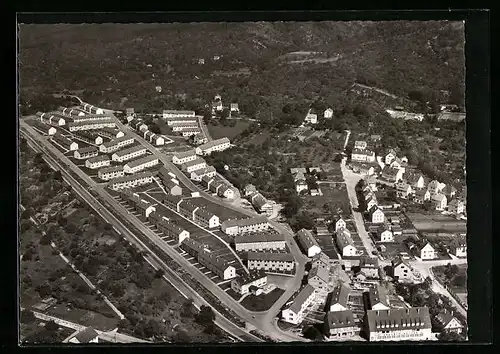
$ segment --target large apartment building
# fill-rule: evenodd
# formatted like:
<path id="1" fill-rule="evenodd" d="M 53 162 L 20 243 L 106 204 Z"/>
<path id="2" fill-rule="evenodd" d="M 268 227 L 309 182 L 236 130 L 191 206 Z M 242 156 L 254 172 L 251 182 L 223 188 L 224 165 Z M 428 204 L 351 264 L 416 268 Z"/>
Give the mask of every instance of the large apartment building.
<path id="1" fill-rule="evenodd" d="M 102 180 L 107 181 L 116 178 L 125 176 L 124 175 L 124 173 L 123 166 L 109 166 L 111 167 L 106 167 L 98 170 L 98 177 Z"/>
<path id="2" fill-rule="evenodd" d="M 137 158 L 147 153 L 147 149 L 144 147 L 140 145 L 136 146 L 134 146 L 126 149 L 115 152 L 112 156 L 112 160 L 115 161 L 122 162 Z"/>
<path id="3" fill-rule="evenodd" d="M 236 277 L 236 270 L 228 261 L 205 248 L 199 252 L 198 257 L 199 263 L 217 275 L 220 279 L 226 280 L 231 279 Z"/>
<path id="4" fill-rule="evenodd" d="M 110 159 L 108 155 L 100 155 L 88 159 L 85 161 L 85 165 L 87 168 L 94 169 L 110 166 Z"/>
<path id="5" fill-rule="evenodd" d="M 56 134 L 52 137 L 53 141 L 54 141 L 62 147 L 69 151 L 73 151 L 78 149 L 79 146 L 77 142 L 73 141 L 70 139 L 59 134 Z"/>
<path id="6" fill-rule="evenodd" d="M 93 146 L 88 146 L 90 147 L 81 148 L 79 149 L 74 151 L 74 158 L 79 159 L 86 159 L 98 156 L 98 148 Z"/>
<path id="7" fill-rule="evenodd" d="M 48 113 L 37 112 L 36 115 L 37 119 L 41 122 L 49 125 L 62 126 L 66 125 L 66 120 L 58 116 Z"/>
<path id="8" fill-rule="evenodd" d="M 147 155 L 145 156 L 135 160 L 129 161 L 124 167 L 124 171 L 127 173 L 135 173 L 151 167 L 155 166 L 159 163 L 159 159 L 154 155 Z"/>
<path id="9" fill-rule="evenodd" d="M 187 162 L 192 161 L 197 159 L 198 157 L 195 152 L 195 150 L 186 150 L 188 151 L 179 152 L 175 153 L 172 158 L 172 162 L 177 165 L 181 165 Z"/>
<path id="10" fill-rule="evenodd" d="M 119 190 L 125 188 L 132 188 L 141 185 L 150 184 L 153 180 L 153 174 L 149 172 L 145 172 L 141 173 L 115 178 L 110 181 L 108 185 L 111 189 L 115 190 Z"/>
<path id="11" fill-rule="evenodd" d="M 234 242 L 236 251 L 254 251 L 277 250 L 284 250 L 286 247 L 286 242 L 282 234 L 275 233 L 251 233 L 253 234 L 241 235 L 235 235 Z"/>
<path id="12" fill-rule="evenodd" d="M 213 152 L 216 151 L 223 151 L 229 148 L 230 146 L 230 141 L 228 138 L 224 137 L 224 138 L 213 140 L 205 144 L 199 145 L 195 150 L 197 155 L 209 155 Z"/>
<path id="13" fill-rule="evenodd" d="M 271 227 L 266 216 L 258 216 L 244 219 L 230 220 L 224 221 L 221 225 L 221 230 L 225 233 L 232 236 L 246 233 L 267 231 Z"/>
<path id="14" fill-rule="evenodd" d="M 420 341 L 432 339 L 431 324 L 428 307 L 415 307 L 407 309 L 398 309 L 394 308 L 382 310 L 368 310 L 366 313 L 365 322 L 366 330 L 369 341 Z"/>
<path id="15" fill-rule="evenodd" d="M 318 243 L 310 231 L 305 229 L 302 229 L 297 232 L 297 239 L 301 247 L 308 257 L 312 257 L 321 252 L 321 249 Z"/>
<path id="16" fill-rule="evenodd" d="M 135 138 L 128 136 L 123 136 L 112 140 L 108 142 L 103 143 L 99 148 L 101 152 L 106 153 L 110 153 L 132 144 L 135 142 Z"/>
<path id="17" fill-rule="evenodd" d="M 194 171 L 202 169 L 207 167 L 207 165 L 204 159 L 200 158 L 196 158 L 195 160 L 188 161 L 182 164 L 181 168 L 184 172 L 188 173 L 192 173 Z"/>
<path id="18" fill-rule="evenodd" d="M 294 324 L 298 324 L 302 322 L 305 315 L 305 311 L 309 305 L 313 302 L 316 296 L 316 290 L 309 284 L 304 287 L 301 290 L 295 298 L 290 306 L 289 306 L 282 311 L 282 320 L 286 322 Z"/>
<path id="19" fill-rule="evenodd" d="M 247 255 L 248 265 L 248 270 L 262 270 L 272 272 L 282 272 L 286 271 L 288 272 L 293 270 L 295 265 L 295 261 L 293 255 L 289 253 L 259 252 L 249 251 Z"/>
<path id="20" fill-rule="evenodd" d="M 78 131 L 102 129 L 106 127 L 114 128 L 116 125 L 115 121 L 112 119 L 108 118 L 106 119 L 91 121 L 83 121 L 79 122 L 75 121 L 71 123 L 68 123 L 68 128 L 70 132 Z"/>

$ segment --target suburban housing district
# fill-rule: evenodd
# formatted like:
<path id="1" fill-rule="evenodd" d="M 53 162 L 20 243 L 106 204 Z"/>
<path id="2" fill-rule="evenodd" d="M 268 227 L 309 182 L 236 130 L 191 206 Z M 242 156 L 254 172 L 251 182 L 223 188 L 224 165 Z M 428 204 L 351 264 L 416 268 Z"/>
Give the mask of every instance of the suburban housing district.
<path id="1" fill-rule="evenodd" d="M 417 232 L 418 210 L 425 209 L 427 221 L 443 218 L 460 222 L 466 219 L 466 191 L 427 177 L 395 148 L 376 153 L 377 136 L 350 141 L 350 132 L 346 131 L 344 152 L 335 163 L 341 179 L 331 183 L 345 185 L 350 211 L 340 210 L 332 221 L 318 217 L 310 227 L 293 231 L 280 216 L 280 204 L 266 198 L 252 184 L 236 187 L 209 163 L 211 156 L 237 147 L 226 137 L 212 139 L 205 126 L 204 118 L 195 112 L 167 109 L 156 114 L 156 121 L 169 128 L 173 134 L 153 133 L 145 114 L 136 113 L 133 108 L 120 112 L 97 107 L 74 96 L 76 105 L 21 118 L 21 133 L 31 147 L 42 153 L 51 167 L 62 172 L 65 180 L 76 190 L 85 189 L 85 200 L 118 231 L 132 224 L 136 231 L 121 236 L 142 245 L 141 249 L 148 257 L 164 261 L 154 263 L 163 270 L 174 286 L 181 286 L 186 295 L 215 309 L 215 323 L 237 341 L 306 341 L 321 338 L 325 340 L 414 341 L 435 340 L 453 335 L 467 337 L 466 314 L 467 302 L 454 286 L 454 278 L 465 271 L 467 252 L 466 232 L 462 229 L 452 232 L 447 244 Z M 288 172 L 298 195 L 321 198 L 328 188 L 317 177 L 329 171 L 326 166 L 293 166 Z M 65 340 L 71 343 L 98 342 L 103 333 L 83 325 Z M 309 127 L 332 118 L 332 109 L 305 111 L 303 127 Z M 221 96 L 217 95 L 211 103 L 214 120 L 225 108 Z M 236 116 L 240 113 L 237 103 L 231 103 L 227 109 Z M 38 311 L 36 316 L 43 317 L 43 311 Z"/>

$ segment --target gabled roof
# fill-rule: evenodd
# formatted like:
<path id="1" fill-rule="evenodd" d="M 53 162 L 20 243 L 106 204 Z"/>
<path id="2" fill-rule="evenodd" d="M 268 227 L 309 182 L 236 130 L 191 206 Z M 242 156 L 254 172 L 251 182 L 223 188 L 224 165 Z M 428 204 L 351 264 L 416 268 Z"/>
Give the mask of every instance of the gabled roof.
<path id="1" fill-rule="evenodd" d="M 375 284 L 377 285 L 369 289 L 369 298 L 370 304 L 373 308 L 373 305 L 380 303 L 388 307 L 389 307 L 389 303 L 387 293 L 385 289 L 379 284 Z"/>
<path id="2" fill-rule="evenodd" d="M 263 270 L 257 270 L 253 271 L 249 271 L 251 272 L 249 274 L 245 273 L 241 274 L 232 281 L 237 282 L 240 286 L 244 285 L 249 284 L 257 280 L 258 280 L 268 276 L 267 275 Z"/>
<path id="3" fill-rule="evenodd" d="M 213 140 L 207 143 L 201 145 L 198 147 L 202 150 L 210 149 L 210 148 L 224 144 L 229 144 L 230 142 L 230 140 L 226 137 L 223 138 L 214 140 Z"/>
<path id="4" fill-rule="evenodd" d="M 91 327 L 87 327 L 85 330 L 81 331 L 75 335 L 75 338 L 81 343 L 89 343 L 89 342 L 97 337 L 98 337 L 98 333 L 92 328 Z"/>
<path id="5" fill-rule="evenodd" d="M 196 155 L 195 150 L 186 150 L 188 151 L 176 152 L 173 156 L 179 159 L 181 159 L 187 157 Z"/>
<path id="6" fill-rule="evenodd" d="M 182 166 L 186 168 L 188 167 L 197 165 L 202 164 L 206 164 L 206 161 L 202 158 L 197 157 L 196 159 L 189 161 L 183 163 Z"/>
<path id="7" fill-rule="evenodd" d="M 362 268 L 364 267 L 368 267 L 372 268 L 373 267 L 378 268 L 379 264 L 379 262 L 378 258 L 372 257 L 374 258 L 368 257 L 362 257 L 360 260 L 360 265 L 358 265 Z"/>
<path id="8" fill-rule="evenodd" d="M 313 278 L 316 277 L 320 278 L 323 282 L 328 283 L 329 281 L 329 268 L 317 266 L 312 268 L 311 269 L 308 274 L 308 280 Z"/>
<path id="9" fill-rule="evenodd" d="M 77 150 L 79 154 L 93 152 L 97 152 L 98 150 L 98 148 L 94 146 L 91 146 L 87 147 L 81 148 Z"/>
<path id="10" fill-rule="evenodd" d="M 145 156 L 131 161 L 126 164 L 129 168 L 133 168 L 156 160 L 158 161 L 158 158 L 154 155 L 147 155 Z"/>
<path id="11" fill-rule="evenodd" d="M 393 331 L 415 329 L 431 329 L 431 323 L 429 313 L 429 309 L 426 307 L 413 307 L 415 308 L 403 309 L 375 310 L 367 310 L 367 320 L 369 332 L 375 332 L 391 330 Z"/>
<path id="12" fill-rule="evenodd" d="M 319 246 L 317 242 L 313 236 L 311 232 L 305 229 L 302 229 L 297 232 L 297 237 L 300 243 L 303 247 L 303 248 L 307 250 L 312 247 L 316 245 L 319 249 Z"/>
<path id="13" fill-rule="evenodd" d="M 123 166 L 119 165 L 117 166 L 113 166 L 105 167 L 101 169 L 98 170 L 98 173 L 103 174 L 110 173 L 114 172 L 123 171 Z"/>
<path id="14" fill-rule="evenodd" d="M 439 194 L 434 194 L 431 196 L 431 200 L 435 201 L 440 202 L 444 199 L 446 199 L 446 196 L 444 194 L 438 193 Z"/>
<path id="15" fill-rule="evenodd" d="M 315 291 L 315 290 L 312 286 L 308 284 L 303 288 L 301 290 L 295 298 L 289 309 L 295 313 L 296 313 L 300 312 L 301 308 L 304 303 Z"/>
<path id="16" fill-rule="evenodd" d="M 328 330 L 335 328 L 351 327 L 358 326 L 355 324 L 353 312 L 350 310 L 344 310 L 346 311 L 327 312 L 325 316 L 324 322 Z"/>
<path id="17" fill-rule="evenodd" d="M 204 207 L 200 207 L 195 211 L 195 215 L 198 216 L 202 217 L 207 220 L 209 220 L 215 216 L 216 216 L 215 214 L 209 211 L 205 208 Z"/>
<path id="18" fill-rule="evenodd" d="M 422 198 L 428 193 L 428 190 L 424 188 L 420 189 L 416 189 L 415 191 L 415 195 L 419 197 L 423 197 Z"/>
<path id="19" fill-rule="evenodd" d="M 445 309 L 444 309 L 436 316 L 436 320 L 444 327 L 446 327 L 451 321 L 455 319 L 461 326 L 462 328 L 463 326 L 457 318 L 453 316 L 453 314 Z"/>
<path id="20" fill-rule="evenodd" d="M 337 231 L 337 241 L 341 250 L 350 245 L 356 248 L 348 230 L 344 229 Z"/>
<path id="21" fill-rule="evenodd" d="M 138 146 L 133 146 L 125 149 L 116 151 L 114 154 L 115 154 L 118 156 L 124 156 L 140 151 L 147 150 L 146 148 L 141 145 L 136 145 Z"/>
<path id="22" fill-rule="evenodd" d="M 108 155 L 99 155 L 88 159 L 87 161 L 90 163 L 94 163 L 104 161 L 109 161 L 110 159 Z"/>
<path id="23" fill-rule="evenodd" d="M 255 193 L 257 194 L 253 195 L 251 200 L 252 204 L 258 208 L 260 208 L 266 204 L 268 202 L 265 197 L 263 197 L 261 193 Z"/>
<path id="24" fill-rule="evenodd" d="M 284 243 L 284 236 L 278 233 L 250 233 L 252 234 L 244 235 L 236 235 L 234 239 L 235 244 L 258 243 L 275 242 L 279 241 L 283 241 Z"/>
<path id="25" fill-rule="evenodd" d="M 189 200 L 185 199 L 182 199 L 182 201 L 179 205 L 179 209 L 180 208 L 187 210 L 189 212 L 194 212 L 199 206 L 192 204 Z"/>
<path id="26" fill-rule="evenodd" d="M 340 284 L 335 287 L 335 288 L 331 294 L 329 305 L 330 306 L 336 304 L 337 304 L 341 305 L 345 307 L 347 306 L 348 298 L 351 289 L 346 285 L 344 284 Z"/>
<path id="27" fill-rule="evenodd" d="M 293 262 L 294 262 L 294 258 L 292 254 L 290 253 L 265 252 L 259 252 L 249 251 L 247 255 L 247 259 L 250 260 L 274 261 Z"/>
<path id="28" fill-rule="evenodd" d="M 398 168 L 394 168 L 387 166 L 385 166 L 382 171 L 382 174 L 392 177 L 396 177 L 399 172 L 399 170 Z"/>
<path id="29" fill-rule="evenodd" d="M 234 227 L 235 226 L 242 227 L 246 226 L 259 224 L 268 222 L 268 220 L 266 216 L 257 216 L 255 217 L 251 217 L 243 219 L 239 219 L 227 220 L 222 223 L 222 228 Z"/>
<path id="30" fill-rule="evenodd" d="M 399 266 L 399 265 L 403 264 L 410 269 L 412 269 L 411 265 L 410 264 L 407 260 L 402 258 L 403 257 L 398 256 L 392 260 L 392 265 L 394 268 Z"/>
<path id="31" fill-rule="evenodd" d="M 174 195 L 169 194 L 164 196 L 163 200 L 177 205 L 179 202 L 183 200 L 183 198 L 179 196 L 175 195 Z"/>

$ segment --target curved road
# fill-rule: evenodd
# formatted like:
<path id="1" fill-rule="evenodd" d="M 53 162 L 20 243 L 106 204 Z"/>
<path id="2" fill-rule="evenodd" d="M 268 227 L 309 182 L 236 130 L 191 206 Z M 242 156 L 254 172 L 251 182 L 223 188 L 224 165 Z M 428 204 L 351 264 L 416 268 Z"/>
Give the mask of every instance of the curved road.
<path id="1" fill-rule="evenodd" d="M 98 185 L 88 176 L 79 169 L 65 156 L 60 151 L 56 149 L 44 139 L 40 139 L 37 134 L 32 131 L 31 135 L 38 138 L 45 148 L 57 156 L 59 160 L 64 162 L 85 181 L 92 186 L 93 184 L 96 192 L 117 211 L 126 218 L 133 220 L 135 225 L 155 244 L 178 263 L 184 266 L 185 269 L 191 269 L 190 274 L 200 283 L 217 297 L 224 304 L 246 321 L 266 334 L 277 340 L 286 341 L 297 340 L 297 338 L 285 334 L 275 327 L 272 321 L 280 309 L 300 286 L 304 270 L 305 258 L 302 254 L 293 240 L 288 240 L 288 244 L 293 253 L 299 252 L 300 257 L 296 257 L 297 263 L 297 275 L 284 294 L 267 312 L 253 312 L 246 309 L 210 280 L 200 271 L 189 263 L 177 252 L 171 248 L 162 241 L 148 228 L 137 219 L 131 215 L 129 215 L 127 210 L 106 192 L 103 187 Z M 248 333 L 242 330 L 231 322 L 227 321 L 232 330 L 226 330 L 232 334 L 239 331 L 244 333 L 248 338 Z M 96 209 L 105 210 L 99 202 Z M 31 127 L 26 127 L 26 123 L 21 123 L 29 132 Z M 270 223 L 275 225 L 279 229 L 284 229 L 275 223 Z M 112 215 L 107 218 L 117 220 Z M 221 315 L 218 317 L 223 320 L 227 320 Z M 123 232 L 129 231 L 123 226 Z M 65 170 L 66 166 L 60 169 Z M 71 175 L 71 179 L 75 182 Z"/>
<path id="2" fill-rule="evenodd" d="M 65 180 L 73 187 L 74 191 L 82 197 L 106 221 L 114 224 L 118 231 L 131 242 L 141 249 L 146 251 L 157 266 L 161 266 L 170 277 L 168 280 L 178 289 L 183 289 L 182 294 L 189 294 L 191 298 L 198 302 L 199 306 L 204 305 L 211 306 L 196 291 L 191 288 L 173 271 L 150 249 L 132 233 L 100 202 L 89 192 L 88 187 L 80 185 L 66 169 L 66 166 L 61 166 L 58 161 L 49 156 L 47 157 L 51 160 L 50 164 L 58 167 L 61 171 Z M 217 315 L 215 323 L 227 332 L 236 337 L 248 341 L 253 341 L 262 342 L 263 340 L 250 334 L 227 319 L 215 309 L 214 310 Z M 38 139 L 33 139 L 31 135 L 27 135 L 27 138 L 43 145 L 45 149 L 39 149 L 45 152 L 50 151 L 59 156 L 60 160 L 67 163 L 80 177 L 88 181 L 90 178 L 79 169 L 64 155 L 45 141 L 39 138 L 32 130 L 31 134 Z M 137 226 L 147 232 L 145 235 L 149 237 L 154 236 L 152 240 L 155 244 L 159 244 L 160 248 L 170 255 L 175 255 L 183 260 L 185 268 L 192 265 L 171 248 L 166 248 L 166 244 L 162 241 L 139 221 Z M 101 188 L 95 190 L 109 203 L 117 204 L 122 210 L 122 215 L 127 218 L 131 217 L 125 208 L 120 204 Z M 234 299 L 230 297 L 217 286 L 213 282 L 210 286 L 215 287 L 221 291 L 225 297 L 229 297 L 234 303 Z M 200 272 L 204 279 L 208 284 L 209 280 Z M 26 124 L 22 122 L 21 126 L 26 128 Z M 30 132 L 30 126 L 26 129 Z"/>

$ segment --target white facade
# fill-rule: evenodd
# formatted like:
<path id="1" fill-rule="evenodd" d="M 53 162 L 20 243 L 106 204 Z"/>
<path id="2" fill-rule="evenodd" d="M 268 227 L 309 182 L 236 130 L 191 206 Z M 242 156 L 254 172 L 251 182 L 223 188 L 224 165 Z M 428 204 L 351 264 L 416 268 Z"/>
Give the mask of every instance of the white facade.
<path id="1" fill-rule="evenodd" d="M 195 149 L 196 154 L 201 155 L 210 155 L 212 152 L 217 151 L 223 151 L 229 148 L 230 148 L 230 143 L 229 139 L 225 138 L 221 138 L 221 139 L 214 140 L 205 144 L 203 144 L 199 146 Z"/>
<path id="2" fill-rule="evenodd" d="M 386 230 L 380 233 L 380 242 L 393 242 L 394 240 L 394 236 L 391 230 Z"/>
<path id="3" fill-rule="evenodd" d="M 194 160 L 198 158 L 198 157 L 194 151 L 190 152 L 185 152 L 177 154 L 172 157 L 172 162 L 177 165 L 180 165 Z"/>
<path id="4" fill-rule="evenodd" d="M 324 118 L 329 119 L 333 117 L 333 110 L 330 108 L 329 108 L 324 111 Z"/>
<path id="5" fill-rule="evenodd" d="M 383 223 L 385 218 L 385 216 L 383 212 L 379 209 L 376 209 L 371 215 L 371 222 L 374 223 Z"/>
<path id="6" fill-rule="evenodd" d="M 134 139 L 133 137 L 127 138 L 120 137 L 115 140 L 116 141 L 111 141 L 103 144 L 99 147 L 100 151 L 104 153 L 108 153 L 116 151 L 126 146 L 133 144 L 135 140 Z"/>
<path id="7" fill-rule="evenodd" d="M 94 169 L 103 167 L 110 166 L 110 162 L 109 158 L 105 159 L 98 159 L 92 160 L 94 159 L 88 159 L 85 161 L 85 165 L 87 168 Z"/>
<path id="8" fill-rule="evenodd" d="M 101 180 L 105 180 L 106 181 L 114 178 L 123 177 L 124 173 L 123 168 L 120 167 L 119 169 L 117 168 L 104 168 L 99 170 L 98 172 L 98 176 Z"/>
<path id="9" fill-rule="evenodd" d="M 127 173 L 135 173 L 143 170 L 147 168 L 152 167 L 158 164 L 160 159 L 156 158 L 149 158 L 147 157 L 143 159 L 143 161 L 139 164 L 135 164 L 129 163 L 124 166 L 124 172 Z"/>
<path id="10" fill-rule="evenodd" d="M 336 232 L 342 229 L 345 229 L 346 228 L 346 224 L 344 220 L 341 217 L 335 224 L 335 230 Z"/>
<path id="11" fill-rule="evenodd" d="M 184 171 L 188 173 L 190 173 L 192 172 L 206 167 L 206 163 L 205 161 L 201 161 L 195 164 L 190 164 L 183 166 Z"/>
<path id="12" fill-rule="evenodd" d="M 297 193 L 299 193 L 304 190 L 308 190 L 308 186 L 307 183 L 301 181 L 296 184 L 296 189 Z"/>
<path id="13" fill-rule="evenodd" d="M 342 256 L 356 256 L 357 254 L 357 250 L 354 246 L 350 245 L 346 245 L 346 246 L 342 248 Z"/>
<path id="14" fill-rule="evenodd" d="M 282 311 L 282 320 L 286 322 L 294 324 L 298 324 L 302 322 L 304 318 L 304 312 L 307 308 L 315 299 L 316 295 L 316 291 L 309 285 L 303 288 L 297 297 L 292 305 L 286 309 Z M 302 299 L 301 292 L 307 291 L 308 296 L 305 297 L 305 299 Z M 308 286 L 312 288 L 312 292 Z M 300 298 L 299 302 L 296 301 Z"/>
<path id="15" fill-rule="evenodd" d="M 146 154 L 148 149 L 144 148 L 140 147 L 141 148 L 134 148 L 121 151 L 117 152 L 112 155 L 112 160 L 115 161 L 121 162 L 133 159 Z"/>
<path id="16" fill-rule="evenodd" d="M 434 248 L 429 244 L 431 243 L 427 243 L 420 251 L 420 258 L 423 260 L 431 260 L 436 258 L 435 256 L 435 252 Z"/>

